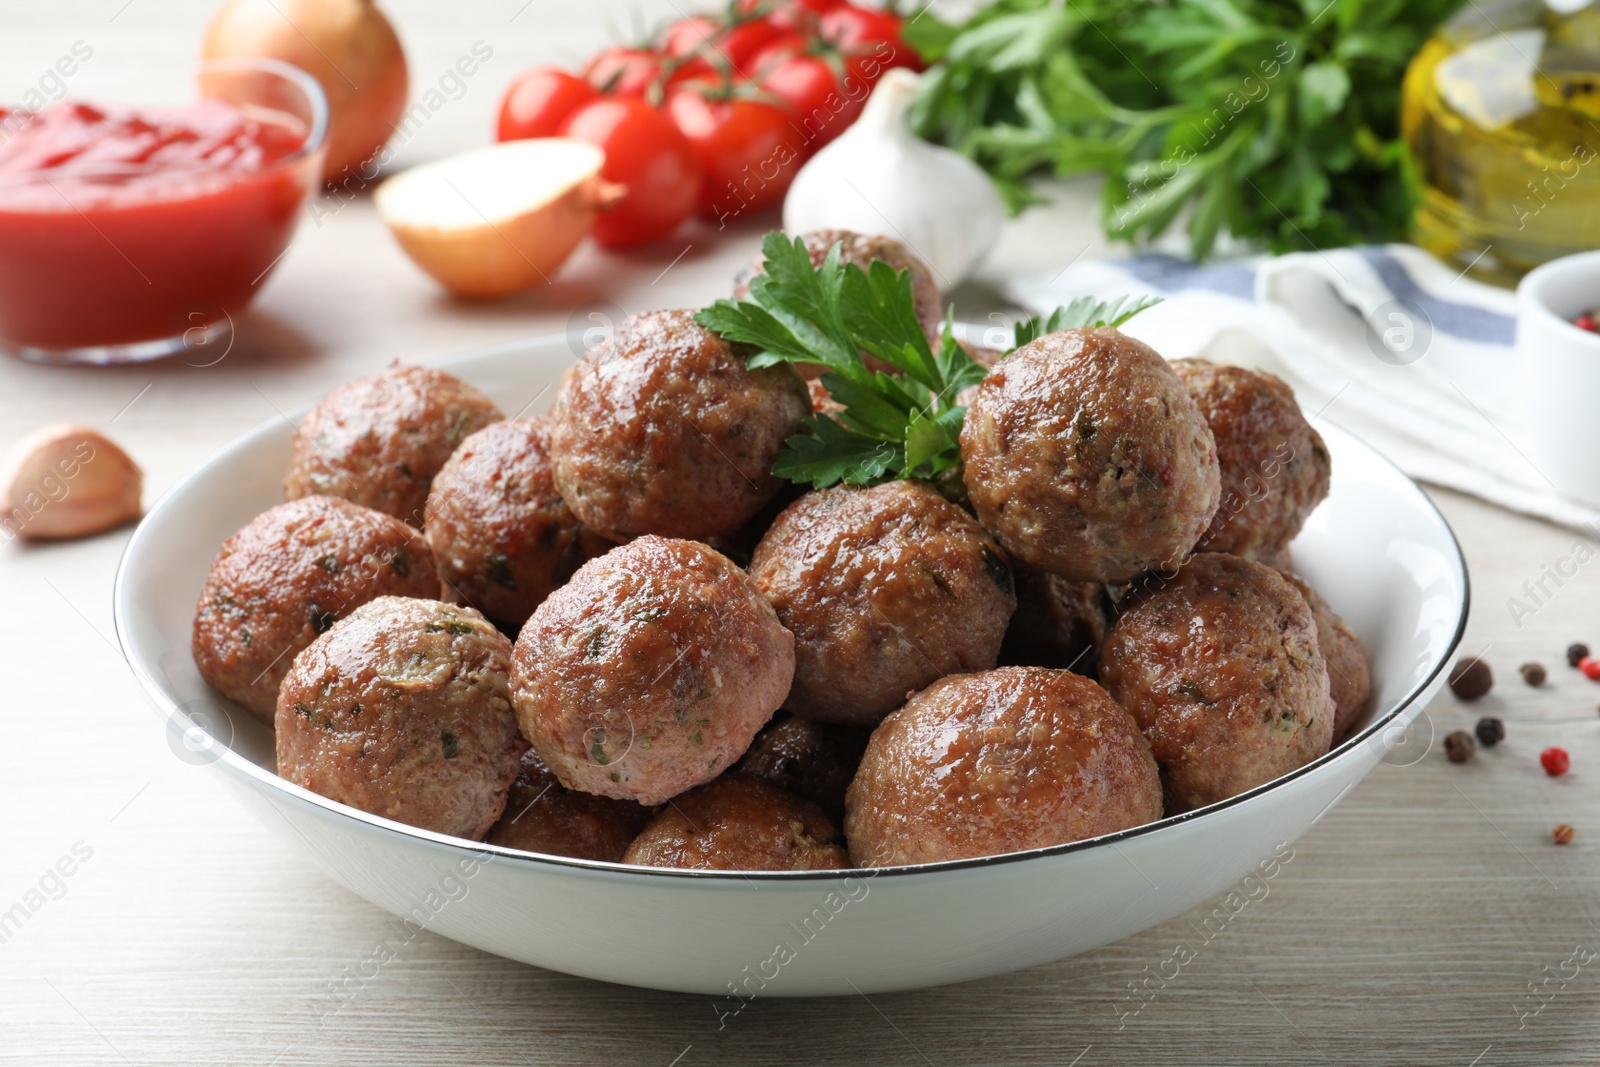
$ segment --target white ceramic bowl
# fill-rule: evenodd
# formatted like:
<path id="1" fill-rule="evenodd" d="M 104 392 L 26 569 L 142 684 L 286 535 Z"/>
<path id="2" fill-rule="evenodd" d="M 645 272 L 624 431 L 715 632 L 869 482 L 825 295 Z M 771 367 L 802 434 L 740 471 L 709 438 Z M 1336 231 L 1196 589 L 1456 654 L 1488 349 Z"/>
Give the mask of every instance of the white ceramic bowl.
<path id="1" fill-rule="evenodd" d="M 1356 628 L 1371 650 L 1377 708 L 1358 732 L 1333 752 L 1277 781 L 1208 808 L 1110 836 L 1008 856 L 868 872 L 725 873 L 648 869 L 527 854 L 442 836 L 342 806 L 277 778 L 270 732 L 208 688 L 190 660 L 191 615 L 208 566 L 222 540 L 279 500 L 293 431 L 278 419 L 240 438 L 185 479 L 149 512 L 129 544 L 116 581 L 114 616 L 126 656 L 182 759 L 211 762 L 232 792 L 336 881 L 379 906 L 446 936 L 503 956 L 587 977 L 714 996 L 718 1011 L 734 1011 L 750 996 L 868 993 L 948 983 L 1035 965 L 1113 942 L 1184 911 L 1247 878 L 1272 878 L 1285 849 L 1406 737 L 1406 726 L 1441 684 L 1466 620 L 1469 578 L 1449 526 L 1418 488 L 1372 450 L 1334 426 L 1319 426 L 1333 455 L 1333 490 L 1293 547 L 1297 566 Z M 551 391 L 573 356 L 575 339 L 557 335 L 470 354 L 443 365 L 485 390 L 509 413 Z"/>
<path id="2" fill-rule="evenodd" d="M 1596 418 L 1595 405 L 1600 395 L 1600 335 L 1575 328 L 1571 320 L 1600 306 L 1600 251 L 1568 256 L 1546 263 L 1527 274 L 1517 288 L 1517 323 L 1513 380 L 1521 387 L 1520 417 L 1531 462 L 1559 491 L 1589 505 L 1600 507 L 1600 466 L 1594 459 L 1600 452 L 1600 418 Z"/>

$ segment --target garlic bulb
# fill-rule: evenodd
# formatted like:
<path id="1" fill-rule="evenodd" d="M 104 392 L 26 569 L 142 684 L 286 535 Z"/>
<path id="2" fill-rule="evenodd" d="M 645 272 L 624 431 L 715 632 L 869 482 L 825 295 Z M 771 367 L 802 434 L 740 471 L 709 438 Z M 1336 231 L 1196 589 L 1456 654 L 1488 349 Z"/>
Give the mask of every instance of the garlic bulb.
<path id="1" fill-rule="evenodd" d="M 800 169 L 784 202 L 784 228 L 792 234 L 821 229 L 838 229 L 897 238 L 930 265 L 941 288 L 952 288 L 972 272 L 997 242 L 1004 211 L 1000 197 L 984 171 L 960 153 L 922 141 L 910 129 L 908 113 L 918 88 L 918 74 L 899 68 L 887 70 L 869 99 L 859 120 Z"/>

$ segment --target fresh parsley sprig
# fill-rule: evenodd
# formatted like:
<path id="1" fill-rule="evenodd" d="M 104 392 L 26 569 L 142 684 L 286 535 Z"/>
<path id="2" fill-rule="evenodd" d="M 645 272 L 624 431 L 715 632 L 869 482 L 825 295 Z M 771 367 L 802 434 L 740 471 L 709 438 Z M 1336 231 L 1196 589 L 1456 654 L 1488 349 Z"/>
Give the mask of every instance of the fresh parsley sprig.
<path id="1" fill-rule="evenodd" d="M 718 301 L 696 314 L 696 322 L 729 340 L 756 348 L 747 361 L 754 369 L 786 362 L 821 364 L 827 368 L 820 380 L 841 409 L 836 415 L 813 415 L 806 420 L 806 432 L 789 438 L 773 464 L 775 475 L 819 488 L 837 484 L 861 485 L 902 478 L 924 479 L 943 485 L 958 484 L 962 459 L 959 440 L 966 409 L 957 399 L 963 390 L 982 381 L 988 370 L 958 343 L 948 318 L 935 347 L 917 315 L 910 274 L 874 260 L 867 270 L 841 260 L 841 246 L 835 243 L 820 266 L 814 265 L 803 240 L 774 232 L 763 239 L 763 272 L 753 277 L 747 298 Z M 1103 303 L 1087 298 L 1016 327 L 1018 346 L 1055 329 L 1119 325 L 1158 300 L 1125 298 Z M 864 352 L 901 372 L 892 375 L 869 367 Z"/>
<path id="2" fill-rule="evenodd" d="M 898 478 L 938 479 L 960 465 L 959 435 L 964 409 L 955 399 L 963 389 L 981 380 L 987 370 L 959 346 L 948 323 L 935 352 L 916 313 L 910 275 L 877 260 L 867 270 L 841 261 L 837 243 L 820 267 L 814 266 L 803 241 L 774 232 L 763 239 L 764 271 L 753 278 L 747 299 L 719 301 L 696 315 L 697 322 L 730 340 L 757 347 L 748 364 L 758 368 L 785 362 L 824 364 L 822 383 L 842 409 L 835 417 L 815 415 L 806 420 L 807 433 L 791 437 L 775 462 L 774 474 L 820 487 L 842 482 L 857 485 Z M 897 376 L 870 369 L 862 357 L 863 351 L 901 372 Z"/>
<path id="3" fill-rule="evenodd" d="M 930 12 L 906 23 L 902 35 L 929 64 L 912 117 L 920 135 L 955 147 L 983 165 L 1014 209 L 1039 200 L 1038 176 L 1103 172 L 1101 223 L 1108 236 L 1125 241 L 1148 241 L 1176 224 L 1186 227 L 1193 256 L 1204 259 L 1223 233 L 1282 252 L 1403 238 L 1410 229 L 1418 182 L 1400 136 L 1401 89 L 1406 66 L 1439 22 L 1464 4 L 1453 0 L 990 0 L 959 25 L 945 24 Z"/>
<path id="4" fill-rule="evenodd" d="M 1098 301 L 1091 297 L 1079 297 L 1064 307 L 1058 307 L 1047 316 L 1036 316 L 1018 323 L 1014 327 L 1014 348 L 1022 346 L 1046 334 L 1068 329 L 1087 328 L 1117 328 L 1142 312 L 1162 303 L 1161 297 L 1138 297 L 1124 296 L 1111 301 Z"/>

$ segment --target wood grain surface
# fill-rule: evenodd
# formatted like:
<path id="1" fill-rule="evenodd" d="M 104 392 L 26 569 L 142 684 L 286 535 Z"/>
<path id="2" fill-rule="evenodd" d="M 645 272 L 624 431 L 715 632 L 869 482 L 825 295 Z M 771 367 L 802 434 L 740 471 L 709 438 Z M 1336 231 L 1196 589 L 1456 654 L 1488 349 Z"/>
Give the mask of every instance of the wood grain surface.
<path id="1" fill-rule="evenodd" d="M 27 917 L 0 939 L 0 1064 L 649 1064 L 1081 1064 L 1596 1064 L 1600 1052 L 1600 688 L 1566 667 L 1561 650 L 1574 639 L 1600 644 L 1600 563 L 1588 562 L 1519 621 L 1507 601 L 1572 550 L 1576 535 L 1437 490 L 1470 560 L 1475 600 L 1467 647 L 1492 661 L 1500 684 L 1471 708 L 1445 694 L 1428 709 L 1414 764 L 1381 766 L 1303 839 L 1267 893 L 1222 924 L 1201 925 L 1214 904 L 1087 956 L 981 982 L 915 993 L 818 1001 L 757 1001 L 722 1029 L 710 1000 L 603 985 L 511 963 L 424 933 L 397 945 L 390 917 L 323 879 L 227 798 L 209 771 L 178 761 L 113 644 L 109 589 L 127 529 L 76 544 L 0 546 L 0 818 L 0 915 L 20 903 Z M 626 310 L 699 304 L 721 294 L 772 218 L 744 220 L 723 234 L 704 227 L 634 256 L 583 250 L 553 285 L 506 303 L 467 306 L 444 299 L 395 249 L 363 196 L 323 197 L 222 359 L 102 371 L 49 369 L 0 358 L 0 449 L 42 421 L 71 418 L 107 429 L 146 467 L 148 503 L 236 434 L 394 359 L 419 361 L 531 334 L 608 322 Z M 553 0 L 385 0 L 405 39 L 418 92 L 478 40 L 495 54 L 399 151 L 398 167 L 482 142 L 505 80 L 529 61 L 573 62 L 615 33 L 675 15 L 675 2 L 558 4 Z M 94 48 L 70 89 L 92 99 L 125 74 L 155 67 L 182 78 L 210 4 L 199 0 L 0 0 L 0 100 L 19 98 L 77 40 Z M 986 273 L 1047 272 L 1105 250 L 1093 233 L 1092 186 L 1060 186 L 1054 205 L 1013 223 Z M 1463 767 L 1447 763 L 1437 741 L 1483 714 L 1506 720 L 1507 741 Z M 398 956 L 336 1013 L 319 1012 L 330 988 L 387 940 Z M 954 294 L 963 318 L 980 318 L 996 305 L 983 277 Z M 1540 772 L 1536 753 L 1556 743 L 1572 752 L 1573 772 L 1557 780 Z M 1530 658 L 1546 664 L 1551 681 L 1530 690 L 1515 669 Z M 1549 831 L 1563 821 L 1578 829 L 1572 845 L 1554 846 Z"/>

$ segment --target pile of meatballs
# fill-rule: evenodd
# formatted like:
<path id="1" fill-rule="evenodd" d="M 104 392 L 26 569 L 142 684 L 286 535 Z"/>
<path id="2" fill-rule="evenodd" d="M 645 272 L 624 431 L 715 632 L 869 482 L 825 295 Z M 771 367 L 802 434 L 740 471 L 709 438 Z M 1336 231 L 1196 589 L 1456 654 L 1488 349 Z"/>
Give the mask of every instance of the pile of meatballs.
<path id="1" fill-rule="evenodd" d="M 1330 456 L 1283 381 L 1252 370 L 1188 359 L 1176 364 L 1113 328 L 1052 332 L 1005 355 L 974 350 L 989 374 L 966 398 L 963 491 L 910 480 L 805 491 L 772 475 L 774 457 L 810 414 L 835 410 L 825 388 L 790 364 L 751 370 L 747 352 L 696 324 L 690 310 L 635 314 L 571 368 L 550 415 L 509 419 L 478 389 L 439 370 L 398 365 L 333 391 L 300 423 L 281 503 L 224 543 L 198 599 L 192 653 L 209 684 L 274 728 L 278 774 L 331 800 L 432 831 L 544 854 L 663 867 L 741 870 L 848 869 L 963 859 L 1078 841 L 1227 799 L 1318 758 L 1363 715 L 1371 688 L 1360 639 L 1292 569 L 1288 546 L 1329 488 Z M 927 267 L 888 238 L 827 232 L 805 235 L 817 264 L 837 241 L 849 263 L 882 259 L 911 272 L 920 316 L 937 336 L 944 305 Z"/>

